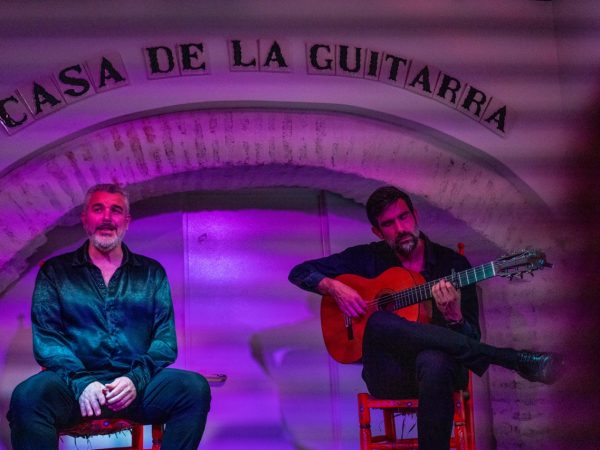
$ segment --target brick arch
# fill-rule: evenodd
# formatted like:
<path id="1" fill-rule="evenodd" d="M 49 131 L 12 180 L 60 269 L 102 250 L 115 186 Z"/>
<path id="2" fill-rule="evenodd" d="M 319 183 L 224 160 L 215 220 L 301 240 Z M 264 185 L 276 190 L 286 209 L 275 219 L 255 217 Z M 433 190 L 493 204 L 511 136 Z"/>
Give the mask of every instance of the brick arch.
<path id="1" fill-rule="evenodd" d="M 326 110 L 259 108 L 246 107 L 231 109 L 202 109 L 165 113 L 128 120 L 79 135 L 33 154 L 3 173 L 0 180 L 0 241 L 4 247 L 0 257 L 0 293 L 26 269 L 26 258 L 45 242 L 45 234 L 58 224 L 71 221 L 89 186 L 99 182 L 116 181 L 131 187 L 134 201 L 168 193 L 207 189 L 236 189 L 248 187 L 297 186 L 325 189 L 362 202 L 374 186 L 384 183 L 396 185 L 453 214 L 501 248 L 517 248 L 529 239 L 527 228 L 513 234 L 515 224 L 531 221 L 546 208 L 526 185 L 498 163 L 481 152 L 409 123 L 382 117 L 371 117 L 363 111 L 345 112 Z"/>

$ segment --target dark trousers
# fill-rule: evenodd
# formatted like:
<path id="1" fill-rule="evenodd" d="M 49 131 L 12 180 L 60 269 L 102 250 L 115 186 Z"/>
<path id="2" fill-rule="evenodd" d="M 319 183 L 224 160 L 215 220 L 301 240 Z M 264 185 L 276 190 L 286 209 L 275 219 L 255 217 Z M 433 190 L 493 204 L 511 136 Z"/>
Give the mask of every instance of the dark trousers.
<path id="1" fill-rule="evenodd" d="M 115 412 L 103 407 L 101 417 L 121 417 L 131 419 L 143 424 L 156 423 L 165 423 L 165 431 L 162 446 L 163 450 L 197 449 L 204 431 L 211 398 L 210 388 L 205 378 L 194 372 L 168 368 L 162 370 L 155 375 L 127 409 Z M 13 392 L 9 411 L 7 416 L 10 423 L 13 450 L 58 449 L 58 430 L 76 424 L 82 420 L 79 404 L 72 391 L 60 377 L 51 371 L 43 371 L 29 378 L 17 386 Z"/>
<path id="2" fill-rule="evenodd" d="M 363 340 L 363 378 L 371 395 L 380 398 L 404 398 L 419 397 L 417 419 L 419 446 L 420 450 L 439 450 L 448 449 L 451 434 L 454 408 L 453 399 L 454 390 L 464 388 L 468 379 L 465 367 L 480 375 L 484 373 L 490 363 L 498 363 L 496 356 L 497 349 L 446 328 L 435 325 L 412 322 L 388 312 L 376 312 L 368 319 Z"/>

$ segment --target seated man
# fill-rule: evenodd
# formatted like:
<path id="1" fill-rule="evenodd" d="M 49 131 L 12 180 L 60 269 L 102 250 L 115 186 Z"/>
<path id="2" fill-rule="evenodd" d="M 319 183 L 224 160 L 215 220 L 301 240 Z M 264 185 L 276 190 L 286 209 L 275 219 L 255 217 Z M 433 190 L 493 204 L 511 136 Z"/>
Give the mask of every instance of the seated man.
<path id="1" fill-rule="evenodd" d="M 419 397 L 418 424 L 419 449 L 441 450 L 449 448 L 454 407 L 453 390 L 465 388 L 468 380 L 467 368 L 481 376 L 491 363 L 515 370 L 528 380 L 552 383 L 562 362 L 555 355 L 495 347 L 479 342 L 480 336 L 476 290 L 473 285 L 458 290 L 446 280 L 441 280 L 432 287 L 433 301 L 431 323 L 412 322 L 390 312 L 376 311 L 368 318 L 364 332 L 362 357 L 363 376 L 370 394 L 380 398 L 400 398 Z M 291 282 L 306 290 L 330 295 L 346 317 L 357 317 L 366 313 L 367 303 L 354 288 L 335 279 L 338 275 L 351 274 L 373 279 L 392 267 L 402 267 L 422 274 L 426 280 L 432 281 L 471 267 L 466 258 L 450 249 L 432 242 L 419 230 L 416 212 L 408 195 L 394 187 L 388 186 L 376 190 L 367 201 L 367 215 L 379 242 L 351 247 L 340 253 L 302 263 L 292 269 L 289 276 Z"/>
<path id="2" fill-rule="evenodd" d="M 89 240 L 78 250 L 48 260 L 39 271 L 34 289 L 31 312 L 34 354 L 37 361 L 45 369 L 15 387 L 7 417 L 10 423 L 13 450 L 58 449 L 58 430 L 77 424 L 85 418 L 118 416 L 142 423 L 166 423 L 162 449 L 196 449 L 202 437 L 210 404 L 210 388 L 204 377 L 194 372 L 165 368 L 176 360 L 177 349 L 174 315 L 169 284 L 163 267 L 154 260 L 131 252 L 122 241 L 130 223 L 129 204 L 126 193 L 117 185 L 101 184 L 91 188 L 86 195 L 81 219 Z"/>

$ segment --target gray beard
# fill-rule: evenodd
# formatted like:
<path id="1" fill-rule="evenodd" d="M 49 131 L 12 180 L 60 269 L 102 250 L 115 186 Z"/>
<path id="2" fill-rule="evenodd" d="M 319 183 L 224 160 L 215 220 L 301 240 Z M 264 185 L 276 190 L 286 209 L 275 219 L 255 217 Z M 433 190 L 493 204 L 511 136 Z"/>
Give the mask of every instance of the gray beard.
<path id="1" fill-rule="evenodd" d="M 113 238 L 105 238 L 99 237 L 94 234 L 89 237 L 93 246 L 99 250 L 103 252 L 108 252 L 113 250 L 119 246 L 121 242 L 121 237 L 117 236 Z"/>

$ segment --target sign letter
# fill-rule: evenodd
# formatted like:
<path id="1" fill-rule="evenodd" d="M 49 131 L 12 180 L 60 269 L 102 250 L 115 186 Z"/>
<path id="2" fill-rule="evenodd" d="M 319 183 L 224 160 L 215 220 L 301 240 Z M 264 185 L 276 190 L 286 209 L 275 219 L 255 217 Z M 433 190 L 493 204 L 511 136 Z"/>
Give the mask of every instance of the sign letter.
<path id="1" fill-rule="evenodd" d="M 451 105 L 456 105 L 458 96 L 460 92 L 461 86 L 461 82 L 457 79 L 444 73 L 436 93 L 436 99 L 442 101 Z M 450 94 L 450 98 L 446 98 L 448 93 Z"/>
<path id="2" fill-rule="evenodd" d="M 488 101 L 487 97 L 485 93 L 477 89 L 470 85 L 465 91 L 466 93 L 461 101 L 460 110 L 466 114 L 477 120 L 479 120 L 484 109 Z M 474 110 L 471 108 L 474 107 Z"/>
<path id="3" fill-rule="evenodd" d="M 201 58 L 204 56 L 204 47 L 203 43 L 194 44 L 190 43 L 191 44 L 183 44 L 179 46 L 181 69 L 182 74 L 204 74 L 208 73 L 205 59 Z M 194 61 L 198 63 L 194 65 L 192 62 Z"/>
<path id="4" fill-rule="evenodd" d="M 10 96 L 2 99 L 0 99 L 0 119 L 6 130 L 8 134 L 13 134 L 17 131 L 16 129 L 26 123 L 28 119 L 28 116 L 26 108 L 19 100 L 15 94 Z M 13 103 L 17 105 L 19 110 L 22 114 L 20 118 L 14 118 L 7 109 L 7 103 Z"/>
<path id="5" fill-rule="evenodd" d="M 262 40 L 260 41 L 261 59 L 262 61 L 261 70 L 274 71 L 285 71 L 288 69 L 288 65 L 283 55 L 282 49 L 280 45 L 277 41 L 273 41 L 268 50 L 266 55 L 263 54 L 263 46 L 266 50 L 267 45 L 266 41 Z M 272 65 L 271 63 L 276 63 L 276 65 Z"/>
<path id="6" fill-rule="evenodd" d="M 257 71 L 257 61 L 258 45 L 256 41 L 252 41 L 230 40 L 230 70 L 239 71 Z M 254 45 L 252 49 L 248 49 L 250 42 L 254 42 Z M 243 61 L 244 56 L 248 57 L 248 62 Z"/>
<path id="7" fill-rule="evenodd" d="M 396 56 L 386 53 L 382 60 L 379 78 L 381 82 L 399 87 L 404 87 L 408 70 L 408 60 L 405 58 Z"/>
<path id="8" fill-rule="evenodd" d="M 349 47 L 346 45 L 340 45 L 338 48 L 339 54 L 337 70 L 338 69 L 337 75 L 341 75 L 357 77 L 363 77 L 363 72 L 362 57 L 363 53 L 362 48 L 358 47 L 354 47 L 354 57 L 352 63 L 352 67 L 349 67 Z"/>
<path id="9" fill-rule="evenodd" d="M 91 85 L 87 77 L 79 77 L 70 75 L 70 72 L 74 72 L 82 76 L 83 68 L 78 64 L 66 68 L 59 72 L 58 77 L 59 84 L 64 87 L 62 91 L 64 95 L 75 98 L 83 96 L 90 91 Z M 80 89 L 77 90 L 67 86 L 79 87 Z"/>
<path id="10" fill-rule="evenodd" d="M 156 46 L 154 47 L 145 47 L 145 58 L 146 60 L 148 79 L 161 78 L 180 75 L 176 69 L 176 64 L 173 50 L 166 46 Z"/>
<path id="11" fill-rule="evenodd" d="M 308 74 L 326 74 L 333 75 L 335 71 L 333 67 L 333 59 L 331 56 L 332 51 L 331 49 L 331 45 L 325 44 L 313 44 L 308 50 Z"/>
<path id="12" fill-rule="evenodd" d="M 116 53 L 102 55 L 97 58 L 85 61 L 89 69 L 88 71 L 91 75 L 96 91 L 101 92 L 125 86 L 129 84 L 127 73 L 120 54 Z"/>

